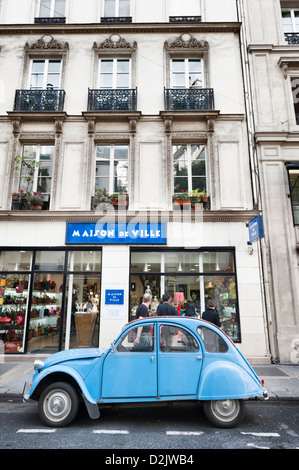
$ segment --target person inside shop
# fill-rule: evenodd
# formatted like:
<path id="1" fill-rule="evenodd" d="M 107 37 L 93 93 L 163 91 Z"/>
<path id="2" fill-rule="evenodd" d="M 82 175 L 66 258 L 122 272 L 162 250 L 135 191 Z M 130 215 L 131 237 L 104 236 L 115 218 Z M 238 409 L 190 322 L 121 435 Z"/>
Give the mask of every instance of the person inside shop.
<path id="1" fill-rule="evenodd" d="M 213 299 L 209 299 L 207 305 L 208 308 L 204 311 L 202 315 L 202 319 L 210 322 L 219 327 L 221 326 L 219 315 L 216 310 L 216 304 L 214 300 Z"/>
<path id="2" fill-rule="evenodd" d="M 162 298 L 163 302 L 162 304 L 158 305 L 156 314 L 159 316 L 177 315 L 177 312 L 174 306 L 169 303 L 170 299 L 170 296 L 167 294 L 163 294 Z"/>
<path id="3" fill-rule="evenodd" d="M 147 349 L 152 347 L 152 338 L 150 332 L 150 326 L 144 326 L 137 329 L 136 337 L 134 342 L 134 346 Z M 142 299 L 142 303 L 138 307 L 136 313 L 135 319 L 141 319 L 149 317 L 149 304 L 150 306 L 152 296 L 148 293 L 145 293 Z"/>

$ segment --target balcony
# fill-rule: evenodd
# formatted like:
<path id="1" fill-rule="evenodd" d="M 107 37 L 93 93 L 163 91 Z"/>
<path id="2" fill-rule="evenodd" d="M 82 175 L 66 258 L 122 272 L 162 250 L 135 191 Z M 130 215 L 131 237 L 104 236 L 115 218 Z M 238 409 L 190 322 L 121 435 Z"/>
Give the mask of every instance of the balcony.
<path id="1" fill-rule="evenodd" d="M 66 22 L 66 17 L 36 17 L 35 20 L 35 24 L 65 24 Z"/>
<path id="2" fill-rule="evenodd" d="M 33 113 L 42 112 L 62 112 L 64 107 L 65 91 L 63 90 L 45 89 L 43 90 L 16 90 L 14 106 L 14 112 L 35 112 Z"/>
<path id="3" fill-rule="evenodd" d="M 103 111 L 128 111 L 136 111 L 137 107 L 137 89 L 89 89 L 88 94 L 88 112 Z"/>
<path id="4" fill-rule="evenodd" d="M 286 33 L 284 34 L 285 40 L 289 45 L 298 45 L 299 43 L 299 33 Z"/>
<path id="5" fill-rule="evenodd" d="M 101 17 L 101 23 L 132 23 L 132 17 Z"/>
<path id="6" fill-rule="evenodd" d="M 196 23 L 201 22 L 201 16 L 169 16 L 169 22 L 174 23 L 186 23 L 184 22 L 192 23 Z"/>
<path id="7" fill-rule="evenodd" d="M 213 89 L 209 88 L 198 88 L 194 89 L 165 89 L 165 93 L 164 97 L 165 101 L 165 111 L 207 111 L 214 110 L 214 94 Z"/>

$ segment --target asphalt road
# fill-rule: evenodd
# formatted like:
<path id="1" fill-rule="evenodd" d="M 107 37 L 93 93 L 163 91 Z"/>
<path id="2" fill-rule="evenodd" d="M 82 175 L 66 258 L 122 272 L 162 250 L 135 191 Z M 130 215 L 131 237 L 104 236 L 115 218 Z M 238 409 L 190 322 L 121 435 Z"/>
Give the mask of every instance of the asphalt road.
<path id="1" fill-rule="evenodd" d="M 104 409 L 99 420 L 90 420 L 84 408 L 80 409 L 76 420 L 68 428 L 47 428 L 40 422 L 37 412 L 37 404 L 33 402 L 23 403 L 19 401 L 1 401 L 0 406 L 0 424 L 1 432 L 0 449 L 91 449 L 104 449 L 110 453 L 103 456 L 111 459 L 122 458 L 124 450 L 128 450 L 125 455 L 132 458 L 141 450 L 146 450 L 146 458 L 152 461 L 143 462 L 151 465 L 170 466 L 172 462 L 164 460 L 166 455 L 159 457 L 159 450 L 167 450 L 167 455 L 181 455 L 181 459 L 191 459 L 193 454 L 200 449 L 288 449 L 299 450 L 299 402 L 247 402 L 245 419 L 237 428 L 227 430 L 215 428 L 208 422 L 200 405 L 192 403 L 177 403 L 168 407 L 154 407 L 123 409 Z M 134 468 L 140 467 L 141 461 L 122 462 L 114 460 L 105 464 L 129 464 Z M 194 463 L 190 460 L 178 462 L 186 465 Z"/>

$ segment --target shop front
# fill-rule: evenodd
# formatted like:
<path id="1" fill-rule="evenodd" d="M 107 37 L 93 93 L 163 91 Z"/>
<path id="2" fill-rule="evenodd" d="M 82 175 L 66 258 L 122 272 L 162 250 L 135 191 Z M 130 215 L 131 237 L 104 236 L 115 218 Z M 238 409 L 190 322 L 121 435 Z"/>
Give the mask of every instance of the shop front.
<path id="1" fill-rule="evenodd" d="M 248 229 L 244 223 L 235 223 L 232 231 L 219 222 L 202 224 L 169 222 L 112 221 L 106 219 L 101 223 L 97 221 L 88 221 L 56 223 L 55 229 L 49 230 L 49 222 L 40 221 L 34 240 L 32 240 L 32 221 L 24 222 L 22 234 L 18 222 L 10 221 L 3 225 L 2 248 L 0 255 L 0 354 L 43 354 L 48 355 L 61 350 L 77 348 L 108 347 L 128 321 L 134 320 L 137 308 L 145 292 L 151 293 L 150 315 L 155 315 L 161 296 L 165 293 L 169 294 L 178 315 L 184 315 L 191 305 L 199 319 L 206 308 L 209 298 L 215 300 L 222 328 L 225 332 L 238 346 L 244 355 L 255 360 L 268 361 L 268 353 L 266 339 L 258 254 L 256 250 L 248 252 Z M 14 240 L 15 246 L 4 246 L 6 240 Z"/>
<path id="2" fill-rule="evenodd" d="M 0 348 L 3 353 L 40 353 L 51 354 L 60 350 L 79 347 L 96 347 L 99 343 L 99 315 L 101 276 L 101 250 L 51 249 L 47 250 L 27 249 L 22 250 L 8 249 L 1 251 L 0 258 L 1 273 L 0 302 Z"/>

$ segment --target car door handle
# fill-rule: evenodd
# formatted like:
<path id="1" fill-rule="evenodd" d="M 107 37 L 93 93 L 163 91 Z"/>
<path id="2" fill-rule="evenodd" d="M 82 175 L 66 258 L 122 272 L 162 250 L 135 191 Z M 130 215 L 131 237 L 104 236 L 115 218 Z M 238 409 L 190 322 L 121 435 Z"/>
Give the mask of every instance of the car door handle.
<path id="1" fill-rule="evenodd" d="M 199 360 L 203 358 L 200 356 L 195 357 L 198 359 L 196 360 Z"/>
<path id="2" fill-rule="evenodd" d="M 154 356 L 151 356 L 151 361 L 154 362 Z"/>

